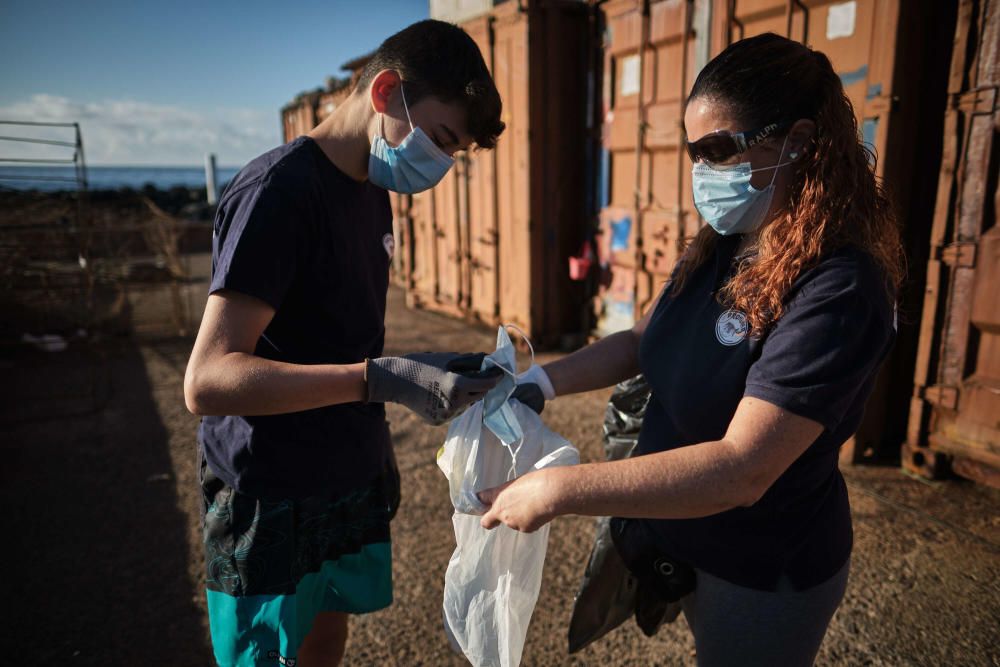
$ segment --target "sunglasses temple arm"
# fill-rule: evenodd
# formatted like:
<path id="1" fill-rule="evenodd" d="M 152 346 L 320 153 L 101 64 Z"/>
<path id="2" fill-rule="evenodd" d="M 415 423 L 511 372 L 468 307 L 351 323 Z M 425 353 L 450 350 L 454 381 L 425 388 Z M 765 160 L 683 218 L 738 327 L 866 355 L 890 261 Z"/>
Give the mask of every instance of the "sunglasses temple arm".
<path id="1" fill-rule="evenodd" d="M 742 133 L 735 133 L 731 135 L 738 149 L 738 153 L 743 153 L 747 151 L 749 147 L 746 141 L 745 137 L 745 133 L 741 132 Z"/>

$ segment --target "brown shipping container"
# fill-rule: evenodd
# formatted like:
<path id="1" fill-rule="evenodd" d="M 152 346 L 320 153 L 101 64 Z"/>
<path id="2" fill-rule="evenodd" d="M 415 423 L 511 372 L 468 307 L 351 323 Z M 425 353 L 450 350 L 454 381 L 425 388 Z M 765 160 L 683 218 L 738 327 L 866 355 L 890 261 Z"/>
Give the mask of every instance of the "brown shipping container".
<path id="1" fill-rule="evenodd" d="M 407 303 L 493 325 L 501 322 L 517 324 L 540 346 L 562 345 L 585 332 L 583 287 L 568 280 L 567 259 L 578 250 L 587 226 L 584 196 L 587 91 L 587 28 L 590 9 L 586 4 L 530 2 L 502 4 L 487 14 L 461 24 L 480 47 L 503 100 L 503 119 L 507 126 L 494 151 L 471 151 L 456 156 L 456 167 L 433 190 L 410 197 L 393 196 L 400 257 L 399 281 L 407 287 Z"/>
<path id="2" fill-rule="evenodd" d="M 665 281 L 685 243 L 702 225 L 691 200 L 690 161 L 679 147 L 684 100 L 700 68 L 733 41 L 766 32 L 785 34 L 829 55 L 853 104 L 863 139 L 876 150 L 878 172 L 892 192 L 903 227 L 911 271 L 900 301 L 901 322 L 896 347 L 885 365 L 857 436 L 844 449 L 845 459 L 895 458 L 905 437 L 922 295 L 935 178 L 940 151 L 939 139 L 948 67 L 940 49 L 950 50 L 954 13 L 949 3 L 902 2 L 898 0 L 810 1 L 762 0 L 612 0 L 603 5 L 610 37 L 606 48 L 604 87 L 607 203 L 601 212 L 600 254 L 610 265 L 610 285 L 597 295 L 598 336 L 629 326 L 650 305 Z"/>
<path id="3" fill-rule="evenodd" d="M 668 276 L 687 237 L 695 234 L 700 222 L 691 197 L 690 163 L 680 146 L 683 105 L 699 65 L 698 54 L 704 47 L 709 34 L 693 30 L 695 5 L 684 0 L 666 0 L 650 3 L 639 0 L 613 0 L 602 5 L 607 27 L 603 70 L 604 156 L 599 186 L 603 205 L 600 215 L 599 255 L 610 270 L 609 282 L 597 296 L 597 335 L 606 335 L 627 327 L 648 308 Z"/>
<path id="4" fill-rule="evenodd" d="M 1000 228 L 996 227 L 998 163 L 1000 159 L 1000 110 L 997 103 L 1000 80 L 1000 0 L 963 0 L 959 1 L 944 126 L 944 148 L 932 228 L 919 351 L 907 442 L 903 449 L 903 465 L 930 478 L 944 473 L 949 463 L 956 473 L 1000 488 L 1000 238 Z"/>

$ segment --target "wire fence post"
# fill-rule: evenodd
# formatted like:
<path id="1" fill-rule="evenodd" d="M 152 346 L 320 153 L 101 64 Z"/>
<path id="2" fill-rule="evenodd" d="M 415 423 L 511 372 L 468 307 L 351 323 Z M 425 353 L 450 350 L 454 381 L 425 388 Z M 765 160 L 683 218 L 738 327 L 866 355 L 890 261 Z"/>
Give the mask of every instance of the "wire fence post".
<path id="1" fill-rule="evenodd" d="M 217 182 L 216 155 L 208 152 L 205 156 L 205 171 L 206 187 L 207 203 L 210 205 L 215 205 L 218 197 Z"/>

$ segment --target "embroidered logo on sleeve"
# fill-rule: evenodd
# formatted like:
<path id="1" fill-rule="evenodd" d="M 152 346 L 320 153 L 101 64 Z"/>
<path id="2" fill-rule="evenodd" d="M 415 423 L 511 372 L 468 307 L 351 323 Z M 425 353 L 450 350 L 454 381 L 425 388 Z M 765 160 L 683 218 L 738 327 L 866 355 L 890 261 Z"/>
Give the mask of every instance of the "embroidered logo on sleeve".
<path id="1" fill-rule="evenodd" d="M 746 338 L 748 331 L 748 322 L 746 316 L 742 313 L 736 310 L 730 309 L 721 314 L 717 320 L 715 327 L 715 332 L 717 339 L 722 345 L 729 346 L 733 346 L 738 344 Z"/>
<path id="2" fill-rule="evenodd" d="M 382 239 L 382 243 L 385 250 L 390 260 L 393 257 L 395 248 L 395 241 L 393 235 L 390 233 L 386 233 Z"/>

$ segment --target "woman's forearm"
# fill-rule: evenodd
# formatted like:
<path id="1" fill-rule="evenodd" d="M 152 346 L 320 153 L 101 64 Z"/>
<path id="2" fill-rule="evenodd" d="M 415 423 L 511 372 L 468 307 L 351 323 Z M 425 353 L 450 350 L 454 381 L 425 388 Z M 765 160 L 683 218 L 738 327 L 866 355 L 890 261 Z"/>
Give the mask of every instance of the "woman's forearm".
<path id="1" fill-rule="evenodd" d="M 626 330 L 611 335 L 544 366 L 557 395 L 561 395 L 584 392 L 607 387 L 638 374 L 638 337 L 632 330 Z"/>
<path id="2" fill-rule="evenodd" d="M 754 503 L 763 491 L 752 466 L 732 443 L 722 440 L 616 461 L 551 469 L 557 513 L 635 518 L 673 519 L 702 517 Z"/>

